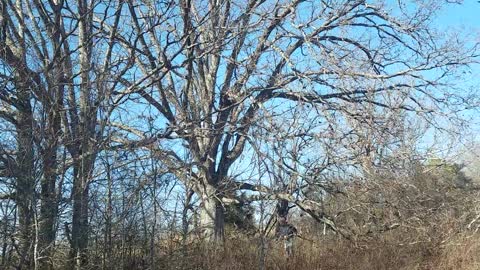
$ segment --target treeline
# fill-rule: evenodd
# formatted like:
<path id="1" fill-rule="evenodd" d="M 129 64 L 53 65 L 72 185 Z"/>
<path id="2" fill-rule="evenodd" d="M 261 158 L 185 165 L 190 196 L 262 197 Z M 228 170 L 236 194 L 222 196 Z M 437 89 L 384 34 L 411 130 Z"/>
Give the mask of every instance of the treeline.
<path id="1" fill-rule="evenodd" d="M 265 258 L 272 229 L 280 218 L 294 223 L 302 220 L 297 215 L 352 243 L 391 231 L 412 228 L 432 228 L 454 216 L 470 229 L 478 218 L 469 210 L 475 185 L 459 179 L 455 168 L 455 183 L 448 182 L 451 176 L 423 176 L 431 164 L 422 162 L 429 154 L 424 138 L 451 135 L 461 139 L 469 110 L 479 107 L 476 92 L 461 88 L 471 66 L 478 62 L 478 46 L 459 33 L 445 34 L 435 30 L 435 17 L 444 5 L 434 1 L 422 3 L 347 1 L 193 0 L 155 1 L 51 0 L 3 0 L 0 4 L 0 261 L 1 269 L 117 269 L 173 267 L 162 263 L 168 258 L 187 258 L 199 244 L 214 254 L 236 237 L 233 232 L 260 240 L 259 258 Z M 260 267 L 266 267 L 265 260 L 259 259 Z"/>

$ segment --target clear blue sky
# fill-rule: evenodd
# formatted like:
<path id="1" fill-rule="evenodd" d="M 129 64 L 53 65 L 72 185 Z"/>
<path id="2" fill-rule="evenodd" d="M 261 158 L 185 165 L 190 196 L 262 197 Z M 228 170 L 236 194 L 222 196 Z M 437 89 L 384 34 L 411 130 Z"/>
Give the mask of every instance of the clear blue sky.
<path id="1" fill-rule="evenodd" d="M 463 4 L 454 4 L 446 6 L 442 11 L 439 16 L 443 24 L 448 25 L 453 25 L 477 28 L 477 35 L 480 24 L 480 3 L 475 0 L 465 0 Z"/>
<path id="2" fill-rule="evenodd" d="M 471 42 L 480 42 L 480 2 L 476 0 L 466 0 L 461 4 L 453 4 L 444 6 L 437 19 L 438 27 L 446 31 L 457 30 L 466 35 L 467 35 Z M 476 81 L 480 84 L 480 65 L 477 65 L 474 69 L 472 79 Z"/>
<path id="3" fill-rule="evenodd" d="M 435 21 L 435 27 L 446 32 L 445 33 L 454 31 L 458 33 L 466 40 L 472 44 L 476 43 L 480 43 L 480 1 L 474 0 L 464 0 L 462 4 L 450 4 L 443 7 Z M 470 87 L 480 90 L 480 64 L 470 66 L 473 69 L 464 82 L 465 88 Z M 477 131 L 480 131 L 480 114 L 476 113 L 476 119 Z"/>
<path id="4" fill-rule="evenodd" d="M 480 43 L 480 2 L 476 0 L 464 0 L 462 4 L 452 4 L 444 6 L 435 22 L 439 30 L 444 30 L 447 32 L 455 31 L 459 33 L 472 43 Z M 463 85 L 459 87 L 465 87 L 465 89 L 475 89 L 480 95 L 480 64 L 471 66 L 472 70 L 472 73 L 468 75 Z M 472 118 L 470 125 L 471 131 L 470 138 L 466 139 L 474 139 L 478 143 L 480 143 L 480 110 L 478 111 L 472 111 L 468 113 Z M 465 147 L 459 146 L 458 151 Z"/>

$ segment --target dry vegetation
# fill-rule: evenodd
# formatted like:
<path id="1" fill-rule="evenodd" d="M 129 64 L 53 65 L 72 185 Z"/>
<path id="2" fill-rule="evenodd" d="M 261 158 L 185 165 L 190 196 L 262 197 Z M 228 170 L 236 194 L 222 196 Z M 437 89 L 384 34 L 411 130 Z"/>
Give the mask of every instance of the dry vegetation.
<path id="1" fill-rule="evenodd" d="M 477 255 L 480 251 L 479 236 L 458 235 L 445 244 L 438 244 L 438 242 L 422 242 L 404 245 L 399 245 L 397 235 L 386 235 L 377 239 L 373 239 L 354 244 L 348 241 L 329 237 L 316 239 L 316 244 L 299 239 L 294 257 L 287 260 L 277 242 L 270 242 L 263 259 L 264 268 L 261 268 L 262 262 L 259 250 L 259 239 L 251 239 L 228 241 L 222 249 L 215 252 L 202 249 L 190 249 L 186 255 L 180 252 L 162 256 L 158 263 L 158 269 L 201 269 L 230 270 L 264 269 L 275 270 L 321 269 L 378 270 L 392 269 L 399 270 L 433 269 L 444 270 L 454 270 L 458 269 L 467 270 L 479 269 L 480 261 Z"/>
<path id="2" fill-rule="evenodd" d="M 467 270 L 480 269 L 480 260 L 477 255 L 480 250 L 480 235 L 477 231 L 480 224 L 478 220 L 478 212 L 475 207 L 478 203 L 478 187 L 453 166 L 427 166 L 410 178 L 397 179 L 383 175 L 362 183 L 349 184 L 341 195 L 331 196 L 324 204 L 326 213 L 335 211 L 341 214 L 334 219 L 338 225 L 337 233 L 299 211 L 292 210 L 290 222 L 298 228 L 299 234 L 295 241 L 294 254 L 291 258 L 286 256 L 282 240 L 276 239 L 271 232 L 262 233 L 258 228 L 259 224 L 253 224 L 245 230 L 240 230 L 228 222 L 225 242 L 220 245 L 213 245 L 192 232 L 183 241 L 181 231 L 173 228 L 159 236 L 159 240 L 155 243 L 155 254 L 151 254 L 148 246 L 142 245 L 142 239 L 125 244 L 117 241 L 109 259 L 104 257 L 100 247 L 89 252 L 90 263 L 85 269 L 180 269 L 231 270 L 264 269 L 271 270 L 324 269 L 381 270 L 388 269 L 403 270 L 450 269 Z M 68 251 L 67 247 L 58 246 L 55 264 L 58 269 L 63 269 L 67 260 Z M 132 227 L 131 235 L 138 235 L 142 233 Z M 239 222 L 240 218 L 227 220 Z M 339 208 L 349 209 L 344 211 L 338 212 Z M 96 245 L 102 246 L 101 240 Z M 382 198 L 381 204 L 377 198 Z"/>
<path id="3" fill-rule="evenodd" d="M 0 0 L 0 269 L 30 270 L 89 269 L 477 269 L 479 212 L 478 183 L 464 176 L 453 154 L 467 138 L 471 119 L 479 116 L 480 93 L 470 80 L 480 60 L 480 41 L 468 28 L 463 32 L 453 27 L 454 19 L 439 23 L 438 14 L 463 1 L 441 0 L 98 0 Z M 291 238 L 299 231 L 294 255 L 287 260 L 278 237 Z"/>
<path id="4" fill-rule="evenodd" d="M 365 192 L 360 192 L 358 188 L 341 196 L 332 197 L 332 201 L 326 203 L 326 207 L 342 207 L 347 203 L 353 207 L 342 213 L 343 217 L 336 220 L 345 235 L 341 236 L 328 229 L 324 235 L 323 226 L 306 216 L 296 216 L 292 221 L 300 231 L 296 243 L 294 256 L 290 258 L 285 257 L 282 241 L 266 237 L 250 237 L 233 232 L 223 246 L 213 250 L 200 246 L 189 245 L 186 249 L 181 246 L 172 246 L 159 259 L 159 269 L 328 269 L 354 269 L 358 270 L 389 269 L 407 270 L 424 269 L 480 269 L 480 260 L 477 255 L 480 250 L 480 236 L 477 231 L 478 222 L 476 208 L 478 201 L 477 187 L 460 172 L 449 167 L 435 168 L 427 167 L 428 173 L 416 173 L 412 178 L 392 179 L 383 178 L 369 181 L 361 186 Z M 383 197 L 383 204 L 379 206 L 375 198 Z M 459 179 L 466 182 L 459 185 Z"/>
<path id="5" fill-rule="evenodd" d="M 455 176 L 441 169 L 436 169 L 431 173 L 416 175 L 413 179 L 400 181 L 379 179 L 362 186 L 369 191 L 359 195 L 358 189 L 343 197 L 348 197 L 348 204 L 363 205 L 341 214 L 345 217 L 336 219 L 348 239 L 330 230 L 324 235 L 323 226 L 307 216 L 296 216 L 291 220 L 300 231 L 295 243 L 294 257 L 286 258 L 282 241 L 271 237 L 250 236 L 233 231 L 228 234 L 226 242 L 220 247 L 212 249 L 200 242 L 188 244 L 185 248 L 181 243 L 165 246 L 157 261 L 158 269 L 230 269 L 234 270 L 249 269 L 353 269 L 357 270 L 392 269 L 400 270 L 431 269 L 460 269 L 471 270 L 480 268 L 480 260 L 477 255 L 480 250 L 480 235 L 477 231 L 476 212 L 475 207 L 478 202 L 477 187 L 472 184 L 465 186 L 458 186 L 458 177 L 465 180 L 462 174 Z M 334 198 L 327 205 L 334 205 L 338 208 L 345 204 L 345 199 Z M 391 203 L 379 205 L 371 197 L 381 197 Z M 399 224 L 390 229 L 389 224 Z"/>
<path id="6" fill-rule="evenodd" d="M 136 258 L 132 257 L 116 260 L 112 269 L 167 269 L 198 270 L 246 270 L 253 269 L 284 270 L 313 269 L 337 270 L 383 270 L 387 269 L 402 270 L 475 270 L 480 268 L 480 261 L 478 257 L 480 250 L 480 236 L 469 232 L 462 234 L 456 234 L 447 241 L 442 243 L 442 239 L 431 239 L 409 244 L 402 244 L 401 232 L 397 231 L 376 238 L 354 243 L 335 236 L 328 236 L 314 239 L 315 243 L 300 239 L 296 243 L 294 257 L 287 259 L 284 254 L 281 242 L 267 239 L 264 256 L 260 256 L 261 252 L 261 240 L 257 238 L 246 238 L 227 241 L 222 247 L 215 250 L 204 247 L 199 243 L 195 245 L 189 245 L 186 249 L 179 245 L 159 246 L 154 266 L 148 268 L 148 262 L 140 256 Z M 69 269 L 64 267 L 67 253 L 62 256 L 60 247 L 55 262 L 58 269 Z M 92 256 L 92 261 L 86 269 L 102 269 L 102 258 Z"/>

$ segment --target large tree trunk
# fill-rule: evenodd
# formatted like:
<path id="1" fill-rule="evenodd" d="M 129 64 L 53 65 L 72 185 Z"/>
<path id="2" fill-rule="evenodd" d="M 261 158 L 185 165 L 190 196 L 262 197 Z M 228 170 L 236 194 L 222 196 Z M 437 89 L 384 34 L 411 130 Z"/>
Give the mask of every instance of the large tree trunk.
<path id="1" fill-rule="evenodd" d="M 221 202 L 217 192 L 216 188 L 210 185 L 206 185 L 200 192 L 201 199 L 202 199 L 200 215 L 200 224 L 202 231 L 203 236 L 206 241 L 211 242 L 220 243 L 224 241 L 224 233 L 225 217 L 224 208 Z"/>

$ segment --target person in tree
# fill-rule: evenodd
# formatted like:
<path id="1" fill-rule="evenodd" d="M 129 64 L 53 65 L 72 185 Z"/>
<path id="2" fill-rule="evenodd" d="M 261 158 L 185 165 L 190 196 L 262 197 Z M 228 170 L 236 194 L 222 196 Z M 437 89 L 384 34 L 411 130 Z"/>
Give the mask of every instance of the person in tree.
<path id="1" fill-rule="evenodd" d="M 297 230 L 293 225 L 289 224 L 286 217 L 279 217 L 278 220 L 275 236 L 279 239 L 283 240 L 284 242 L 284 247 L 287 258 L 292 256 L 293 255 L 293 251 L 294 239 L 298 232 Z"/>

